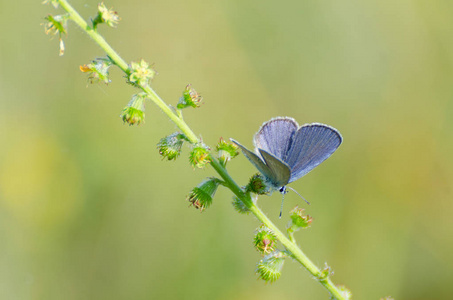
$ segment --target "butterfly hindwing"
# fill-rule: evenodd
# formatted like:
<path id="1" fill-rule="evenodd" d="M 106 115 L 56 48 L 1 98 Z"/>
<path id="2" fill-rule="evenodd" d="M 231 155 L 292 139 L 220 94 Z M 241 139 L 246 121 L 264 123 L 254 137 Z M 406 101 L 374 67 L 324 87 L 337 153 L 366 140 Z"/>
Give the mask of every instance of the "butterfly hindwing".
<path id="1" fill-rule="evenodd" d="M 289 181 L 291 173 L 290 167 L 284 162 L 278 158 L 262 149 L 258 149 L 265 162 L 272 172 L 273 175 L 272 178 L 269 178 L 274 186 L 274 187 L 279 188 L 286 185 Z"/>
<path id="2" fill-rule="evenodd" d="M 271 170 L 263 161 L 260 157 L 243 146 L 240 143 L 233 139 L 230 139 L 233 143 L 237 145 L 242 151 L 244 155 L 258 170 L 261 173 L 267 178 L 271 178 L 274 176 Z"/>
<path id="3" fill-rule="evenodd" d="M 342 138 L 339 132 L 335 129 L 327 125 L 316 123 L 304 125 L 295 132 L 292 143 L 288 153 L 286 163 L 291 167 L 291 177 L 289 181 L 290 183 L 305 175 L 333 154 L 342 142 Z"/>

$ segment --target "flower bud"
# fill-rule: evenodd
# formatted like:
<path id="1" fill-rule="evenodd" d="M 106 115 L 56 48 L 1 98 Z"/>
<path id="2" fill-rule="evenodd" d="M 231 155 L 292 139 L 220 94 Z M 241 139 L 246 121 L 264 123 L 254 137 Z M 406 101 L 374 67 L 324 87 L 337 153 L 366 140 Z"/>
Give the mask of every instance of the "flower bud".
<path id="1" fill-rule="evenodd" d="M 278 251 L 272 253 L 268 255 L 259 262 L 257 266 L 256 272 L 260 278 L 268 282 L 274 282 L 280 277 L 286 255 L 282 252 Z"/>
<path id="2" fill-rule="evenodd" d="M 58 8 L 59 5 L 58 0 L 45 0 L 41 3 L 45 5 L 46 4 L 51 4 L 55 7 L 53 8 Z"/>
<path id="3" fill-rule="evenodd" d="M 195 167 L 199 168 L 203 168 L 206 164 L 210 162 L 209 154 L 209 150 L 210 150 L 206 145 L 202 144 L 198 144 L 193 147 L 193 148 L 190 154 L 189 159 L 190 164 L 195 168 Z"/>
<path id="4" fill-rule="evenodd" d="M 189 107 L 198 108 L 201 104 L 202 98 L 191 86 L 191 84 L 188 84 L 185 89 L 182 97 L 180 97 L 177 107 L 179 109 L 183 109 Z"/>
<path id="5" fill-rule="evenodd" d="M 144 122 L 145 115 L 144 110 L 145 112 L 145 106 L 144 102 L 146 98 L 146 94 L 144 93 L 140 93 L 134 95 L 129 103 L 123 110 L 120 116 L 122 119 L 124 123 L 128 123 L 130 125 L 136 125 L 134 124 L 140 125 L 140 123 Z"/>
<path id="6" fill-rule="evenodd" d="M 250 209 L 246 206 L 244 202 L 236 196 L 233 196 L 233 200 L 232 204 L 235 210 L 242 214 L 248 214 L 250 213 Z"/>
<path id="7" fill-rule="evenodd" d="M 297 231 L 302 228 L 302 229 L 310 227 L 313 220 L 311 216 L 307 215 L 304 215 L 304 209 L 300 208 L 297 206 L 292 210 L 290 212 L 290 220 L 287 226 L 287 231 L 290 233 Z"/>
<path id="8" fill-rule="evenodd" d="M 107 9 L 103 2 L 98 4 L 98 14 L 96 17 L 92 22 L 93 24 L 93 28 L 96 29 L 97 25 L 103 23 L 104 23 L 111 27 L 116 27 L 116 26 L 119 22 L 121 19 L 118 15 L 116 11 L 113 11 L 113 9 Z"/>
<path id="9" fill-rule="evenodd" d="M 218 157 L 221 164 L 225 167 L 227 162 L 238 155 L 239 154 L 237 145 L 231 142 L 226 142 L 223 138 L 219 138 L 221 139 L 216 147 L 216 151 L 218 152 Z"/>
<path id="10" fill-rule="evenodd" d="M 179 132 L 175 132 L 175 133 L 161 139 L 157 145 L 157 149 L 159 150 L 159 154 L 165 159 L 165 158 L 170 161 L 175 159 L 180 155 L 182 146 L 185 141 L 188 141 L 187 137 L 183 134 Z"/>
<path id="11" fill-rule="evenodd" d="M 277 238 L 276 237 L 272 230 L 263 225 L 262 225 L 255 231 L 254 244 L 255 248 L 263 255 L 268 254 L 275 251 L 276 249 Z"/>
<path id="12" fill-rule="evenodd" d="M 319 281 L 325 281 L 333 275 L 334 273 L 330 266 L 327 265 L 327 263 L 325 263 L 325 266 L 318 275 L 317 277 Z"/>
<path id="13" fill-rule="evenodd" d="M 187 199 L 194 207 L 202 212 L 212 204 L 213 198 L 218 187 L 221 183 L 221 179 L 210 177 L 205 180 L 192 190 L 190 194 L 188 195 Z"/>
<path id="14" fill-rule="evenodd" d="M 352 294 L 350 290 L 348 289 L 343 285 L 338 285 L 337 287 L 340 291 L 342 296 L 347 300 L 348 300 L 352 298 Z M 381 298 L 381 300 L 394 300 L 394 299 L 390 297 L 385 297 L 387 298 Z"/>
<path id="15" fill-rule="evenodd" d="M 151 79 L 153 79 L 157 72 L 149 66 L 149 65 L 145 60 L 141 59 L 140 62 L 132 62 L 130 66 L 130 69 L 129 82 L 135 85 L 142 86 L 144 86 L 148 84 Z"/>
<path id="16" fill-rule="evenodd" d="M 85 73 L 89 73 L 88 81 L 92 84 L 94 83 L 103 82 L 107 85 L 110 81 L 109 76 L 109 69 L 112 64 L 111 60 L 107 58 L 96 58 L 96 59 L 92 61 L 93 62 L 87 65 L 80 66 L 80 70 Z"/>
<path id="17" fill-rule="evenodd" d="M 47 23 L 43 23 L 42 25 L 44 26 L 46 35 L 60 35 L 67 34 L 66 27 L 67 29 L 67 24 L 68 16 L 66 15 L 57 15 L 55 16 L 49 15 L 44 19 L 48 21 Z"/>
<path id="18" fill-rule="evenodd" d="M 266 183 L 262 176 L 258 173 L 254 175 L 253 175 L 249 181 L 248 185 L 245 188 L 247 192 L 249 192 L 260 195 L 267 194 L 270 192 L 270 188 Z"/>
<path id="19" fill-rule="evenodd" d="M 64 49 L 65 50 L 63 39 L 62 40 L 63 35 L 67 34 L 67 21 L 69 17 L 68 15 L 59 15 L 55 16 L 49 15 L 44 19 L 48 21 L 47 23 L 40 24 L 44 26 L 46 35 L 51 35 L 53 36 L 58 35 L 59 37 L 59 44 L 60 46 L 59 53 L 61 57 L 64 53 Z"/>

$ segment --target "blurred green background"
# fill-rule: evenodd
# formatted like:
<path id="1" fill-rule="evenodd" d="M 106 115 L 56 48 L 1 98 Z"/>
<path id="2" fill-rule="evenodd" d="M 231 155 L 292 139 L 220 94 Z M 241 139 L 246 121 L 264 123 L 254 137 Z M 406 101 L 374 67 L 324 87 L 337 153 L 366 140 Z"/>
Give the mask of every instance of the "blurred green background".
<path id="1" fill-rule="evenodd" d="M 152 84 L 167 103 L 175 104 L 187 83 L 192 83 L 205 99 L 202 109 L 185 111 L 186 122 L 212 147 L 220 137 L 233 137 L 251 148 L 253 135 L 262 123 L 274 116 L 291 116 L 301 123 L 320 122 L 339 128 L 345 142 L 333 156 L 314 171 L 291 185 L 313 203 L 306 209 L 314 218 L 313 227 L 295 235 L 305 252 L 320 267 L 326 262 L 335 270 L 334 282 L 351 288 L 355 299 L 376 299 L 390 295 L 398 299 L 451 299 L 453 291 L 453 157 L 453 2 L 443 0 L 420 1 L 311 1 L 177 1 L 107 1 L 106 6 L 115 8 L 123 19 L 117 30 L 101 27 L 101 32 L 126 61 L 143 58 L 154 64 L 159 74 Z M 146 123 L 138 128 L 123 125 L 118 115 L 136 90 L 125 84 L 119 69 L 113 69 L 111 85 L 89 85 L 78 67 L 104 54 L 83 32 L 70 22 L 65 55 L 58 58 L 58 39 L 49 40 L 40 24 L 48 13 L 59 14 L 53 7 L 40 5 L 40 1 L 1 1 L 0 12 L 3 24 L 0 42 L 0 299 L 329 299 L 325 290 L 299 265 L 287 260 L 281 277 L 275 284 L 265 284 L 253 273 L 260 256 L 252 247 L 253 232 L 259 224 L 253 217 L 240 215 L 231 207 L 231 193 L 219 189 L 213 206 L 201 215 L 184 200 L 189 191 L 206 177 L 214 175 L 213 169 L 193 170 L 187 163 L 188 148 L 176 162 L 161 161 L 155 146 L 160 138 L 175 131 L 175 126 L 151 102 L 146 109 Z M 229 164 L 229 172 L 242 185 L 256 171 L 242 155 Z M 282 229 L 288 218 L 278 219 L 281 195 L 260 198 L 259 204 Z M 85 18 L 95 17 L 96 1 L 71 1 Z M 303 201 L 294 194 L 286 195 L 285 212 Z"/>

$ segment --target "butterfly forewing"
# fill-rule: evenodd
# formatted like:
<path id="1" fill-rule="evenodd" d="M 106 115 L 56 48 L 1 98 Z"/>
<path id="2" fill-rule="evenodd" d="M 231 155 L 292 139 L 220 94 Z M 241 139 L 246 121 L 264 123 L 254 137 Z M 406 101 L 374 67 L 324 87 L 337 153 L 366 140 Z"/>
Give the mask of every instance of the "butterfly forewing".
<path id="1" fill-rule="evenodd" d="M 286 163 L 291 167 L 291 176 L 289 182 L 296 180 L 305 175 L 330 156 L 332 155 L 342 142 L 342 138 L 339 132 L 335 129 L 327 125 L 314 123 L 302 126 L 294 135 L 291 146 L 288 152 Z"/>
<path id="2" fill-rule="evenodd" d="M 298 124 L 294 119 L 288 118 L 279 117 L 271 120 L 263 124 L 259 131 L 255 135 L 254 140 L 256 148 L 264 150 L 282 160 L 285 161 L 288 150 L 290 149 L 292 137 L 298 129 Z"/>

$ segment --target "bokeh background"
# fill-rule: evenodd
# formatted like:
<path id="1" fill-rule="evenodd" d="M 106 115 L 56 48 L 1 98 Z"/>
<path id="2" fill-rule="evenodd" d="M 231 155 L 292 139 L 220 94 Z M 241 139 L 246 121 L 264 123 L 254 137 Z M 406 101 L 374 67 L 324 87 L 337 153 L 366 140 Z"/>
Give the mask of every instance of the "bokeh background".
<path id="1" fill-rule="evenodd" d="M 348 286 L 356 299 L 377 299 L 390 295 L 398 299 L 451 299 L 453 274 L 453 117 L 453 2 L 440 0 L 373 1 L 248 1 L 131 1 L 107 1 L 123 18 L 117 29 L 101 28 L 102 34 L 127 61 L 143 58 L 154 64 L 159 74 L 152 86 L 169 103 L 174 105 L 189 82 L 204 96 L 205 104 L 198 110 L 186 110 L 185 121 L 212 147 L 220 137 L 233 137 L 251 148 L 253 135 L 262 123 L 274 116 L 291 116 L 301 123 L 322 122 L 340 129 L 345 142 L 332 157 L 308 175 L 291 185 L 313 203 L 306 209 L 314 218 L 313 227 L 297 234 L 298 243 L 319 267 L 326 262 L 335 270 L 334 282 Z M 213 169 L 193 170 L 187 162 L 188 147 L 176 162 L 161 161 L 155 146 L 159 139 L 177 129 L 151 102 L 146 107 L 146 123 L 138 128 L 123 125 L 118 115 L 136 90 L 126 84 L 119 70 L 112 69 L 111 85 L 89 85 L 78 67 L 104 54 L 83 32 L 70 22 L 65 55 L 58 57 L 58 39 L 49 40 L 40 24 L 48 13 L 59 14 L 53 7 L 27 1 L 0 1 L 2 24 L 0 45 L 0 299 L 329 299 L 325 290 L 299 265 L 287 260 L 281 277 L 275 284 L 265 284 L 253 273 L 260 256 L 252 247 L 253 232 L 259 224 L 253 217 L 237 214 L 231 206 L 231 193 L 220 189 L 211 208 L 201 214 L 184 200 L 189 191 L 206 177 L 214 175 Z M 229 163 L 229 172 L 242 185 L 256 171 L 242 155 Z M 259 204 L 283 229 L 288 219 L 277 220 L 281 196 L 277 194 L 259 199 Z M 85 18 L 95 17 L 97 1 L 70 1 Z M 284 211 L 305 203 L 294 194 L 287 194 Z"/>

